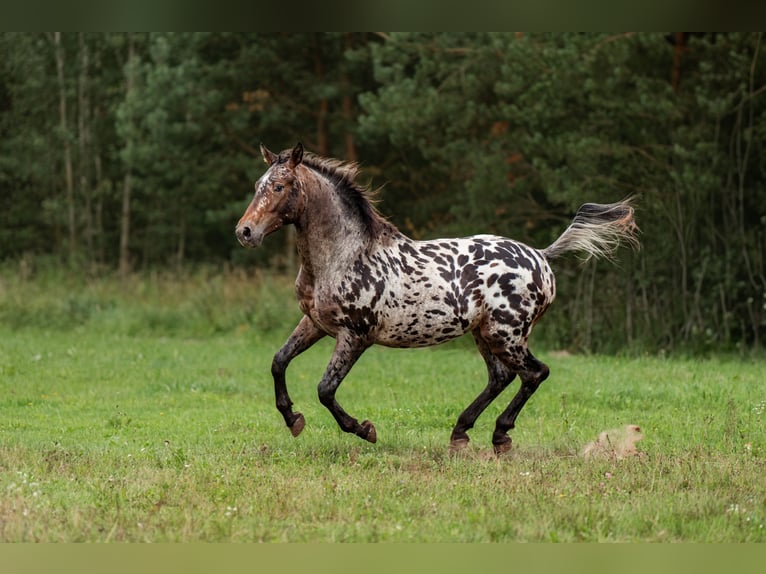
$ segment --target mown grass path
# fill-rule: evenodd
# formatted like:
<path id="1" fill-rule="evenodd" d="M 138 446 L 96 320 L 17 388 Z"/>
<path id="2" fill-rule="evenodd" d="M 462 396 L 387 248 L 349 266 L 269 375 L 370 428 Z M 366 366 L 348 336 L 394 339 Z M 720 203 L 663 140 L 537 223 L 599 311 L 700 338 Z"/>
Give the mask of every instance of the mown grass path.
<path id="1" fill-rule="evenodd" d="M 485 385 L 486 375 L 479 356 L 467 343 L 413 352 L 374 348 L 364 355 L 340 389 L 338 398 L 352 415 L 374 421 L 380 439 L 374 446 L 341 432 L 316 398 L 316 384 L 330 355 L 332 340 L 323 341 L 292 364 L 287 381 L 296 407 L 306 415 L 306 430 L 294 440 L 274 407 L 269 365 L 282 336 L 260 337 L 248 330 L 196 339 L 115 334 L 83 328 L 66 331 L 0 330 L 0 541 L 766 541 L 766 412 L 766 371 L 762 363 L 737 361 L 563 356 L 537 351 L 553 372 L 519 417 L 512 453 L 497 460 L 491 454 L 490 440 L 494 419 L 510 398 L 515 384 L 477 422 L 468 451 L 454 458 L 448 455 L 448 437 L 457 415 Z M 637 445 L 644 454 L 622 460 L 584 460 L 579 450 L 601 431 L 630 423 L 641 425 L 646 438 Z"/>

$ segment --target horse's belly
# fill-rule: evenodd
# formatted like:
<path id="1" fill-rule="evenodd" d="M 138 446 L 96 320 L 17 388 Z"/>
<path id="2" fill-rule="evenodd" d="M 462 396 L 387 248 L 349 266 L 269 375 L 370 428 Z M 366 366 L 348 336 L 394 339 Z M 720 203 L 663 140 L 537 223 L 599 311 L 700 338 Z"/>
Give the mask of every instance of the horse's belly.
<path id="1" fill-rule="evenodd" d="M 385 322 L 381 324 L 376 337 L 376 343 L 386 346 L 395 347 L 426 347 L 440 344 L 454 339 L 461 336 L 478 325 L 478 321 L 467 321 L 462 318 L 458 318 L 442 320 L 431 315 L 424 314 L 401 321 Z"/>
<path id="2" fill-rule="evenodd" d="M 431 289 L 394 291 L 384 301 L 378 310 L 378 325 L 376 342 L 383 345 L 395 347 L 422 347 L 436 345 L 456 338 L 476 328 L 482 320 L 484 310 L 482 300 L 469 297 L 434 285 Z"/>

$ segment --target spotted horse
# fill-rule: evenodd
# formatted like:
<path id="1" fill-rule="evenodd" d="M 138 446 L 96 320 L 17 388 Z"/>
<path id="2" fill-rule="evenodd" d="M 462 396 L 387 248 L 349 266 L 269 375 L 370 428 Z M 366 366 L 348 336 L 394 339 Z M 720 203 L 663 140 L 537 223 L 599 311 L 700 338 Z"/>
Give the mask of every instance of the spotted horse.
<path id="1" fill-rule="evenodd" d="M 545 249 L 536 249 L 511 239 L 490 235 L 418 241 L 406 236 L 376 211 L 368 188 L 356 184 L 357 165 L 310 154 L 299 144 L 276 155 L 261 145 L 261 152 L 268 168 L 255 185 L 255 195 L 236 227 L 236 237 L 244 247 L 259 247 L 266 236 L 289 223 L 297 229 L 297 247 L 302 263 L 294 286 L 303 317 L 285 343 L 274 356 L 271 369 L 275 386 L 276 406 L 295 437 L 305 428 L 304 415 L 293 411 L 284 376 L 290 361 L 327 335 L 336 339 L 332 357 L 318 385 L 319 400 L 332 414 L 341 429 L 375 444 L 377 437 L 375 427 L 368 419 L 361 422 L 346 412 L 336 400 L 336 390 L 364 351 L 373 344 L 402 348 L 424 347 L 440 344 L 470 332 L 488 369 L 488 385 L 459 416 L 451 435 L 450 449 L 457 452 L 469 443 L 468 433 L 479 416 L 518 374 L 521 385 L 505 410 L 498 416 L 491 442 L 499 455 L 512 447 L 508 431 L 513 428 L 521 409 L 549 374 L 549 368 L 530 353 L 527 342 L 532 328 L 555 299 L 555 279 L 548 261 L 572 250 L 591 256 L 610 256 L 621 242 L 637 246 L 634 212 L 629 200 L 608 204 L 583 204 L 564 233 Z"/>

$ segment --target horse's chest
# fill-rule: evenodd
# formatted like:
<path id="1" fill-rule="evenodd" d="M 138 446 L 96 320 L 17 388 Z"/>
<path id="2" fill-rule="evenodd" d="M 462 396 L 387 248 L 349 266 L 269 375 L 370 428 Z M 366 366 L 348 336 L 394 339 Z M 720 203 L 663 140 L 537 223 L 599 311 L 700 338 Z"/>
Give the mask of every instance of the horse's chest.
<path id="1" fill-rule="evenodd" d="M 362 337 L 373 335 L 379 322 L 382 299 L 387 287 L 387 277 L 379 267 L 363 260 L 359 260 L 343 272 L 328 274 L 299 286 L 297 292 L 301 309 L 320 329 L 333 336 L 342 330 L 351 332 Z"/>

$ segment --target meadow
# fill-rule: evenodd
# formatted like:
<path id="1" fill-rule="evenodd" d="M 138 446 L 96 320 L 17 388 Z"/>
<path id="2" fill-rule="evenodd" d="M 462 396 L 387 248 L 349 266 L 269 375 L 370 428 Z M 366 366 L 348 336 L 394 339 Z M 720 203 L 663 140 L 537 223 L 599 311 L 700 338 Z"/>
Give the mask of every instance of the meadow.
<path id="1" fill-rule="evenodd" d="M 379 441 L 373 445 L 341 432 L 316 397 L 316 386 L 333 347 L 326 339 L 297 359 L 287 372 L 292 399 L 307 421 L 303 435 L 293 438 L 274 407 L 270 360 L 297 320 L 289 279 L 209 272 L 192 276 L 162 275 L 104 280 L 13 270 L 0 281 L 0 542 L 188 542 L 195 541 L 278 542 L 500 542 L 523 541 L 766 542 L 766 434 L 766 379 L 763 361 L 753 357 L 584 356 L 533 346 L 537 355 L 551 367 L 551 375 L 521 413 L 513 436 L 514 450 L 499 458 L 493 456 L 490 441 L 494 420 L 513 395 L 515 383 L 478 420 L 468 449 L 455 457 L 448 453 L 449 434 L 458 415 L 486 384 L 485 367 L 469 340 L 424 350 L 370 349 L 342 385 L 337 397 L 352 415 L 374 421 Z M 641 425 L 640 456 L 589 459 L 579 455 L 584 445 L 604 430 L 628 424 Z"/>

